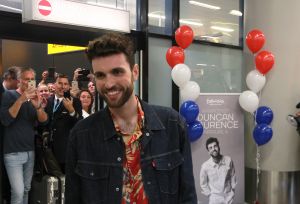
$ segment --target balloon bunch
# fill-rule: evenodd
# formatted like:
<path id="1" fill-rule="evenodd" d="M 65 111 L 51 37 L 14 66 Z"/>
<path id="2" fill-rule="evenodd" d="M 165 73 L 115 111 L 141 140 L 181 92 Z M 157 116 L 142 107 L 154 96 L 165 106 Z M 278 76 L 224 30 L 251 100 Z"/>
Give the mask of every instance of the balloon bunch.
<path id="1" fill-rule="evenodd" d="M 181 99 L 183 103 L 180 108 L 180 113 L 186 120 L 189 138 L 191 142 L 192 142 L 200 138 L 203 133 L 203 128 L 202 123 L 196 120 L 199 113 L 199 109 L 198 105 L 194 102 L 198 97 L 200 93 L 200 88 L 198 84 L 194 81 L 190 81 L 191 75 L 191 71 L 189 67 L 184 63 L 185 57 L 184 49 L 188 47 L 192 43 L 194 35 L 193 30 L 189 26 L 183 25 L 178 28 L 175 33 L 175 37 L 176 43 L 180 46 L 173 46 L 167 50 L 166 57 L 167 62 L 170 66 L 172 68 L 171 75 L 173 82 L 179 87 L 181 95 Z"/>
<path id="2" fill-rule="evenodd" d="M 250 90 L 245 91 L 240 95 L 239 99 L 239 103 L 242 108 L 246 111 L 251 113 L 255 113 L 256 123 L 256 127 L 254 128 L 253 135 L 254 139 L 258 145 L 262 145 L 267 143 L 272 137 L 273 133 L 272 128 L 269 126 L 273 118 L 273 114 L 272 110 L 268 107 L 262 106 L 258 108 L 259 104 L 259 98 L 257 94 L 261 91 L 264 86 L 266 82 L 265 74 L 267 74 L 272 68 L 274 64 L 274 55 L 270 52 L 265 50 L 258 52 L 263 46 L 265 42 L 265 36 L 260 30 L 254 29 L 247 34 L 246 38 L 246 42 L 247 46 L 252 53 L 255 54 L 255 62 L 256 68 L 248 73 L 246 77 L 246 82 L 247 86 Z M 272 115 L 272 117 L 269 116 Z"/>

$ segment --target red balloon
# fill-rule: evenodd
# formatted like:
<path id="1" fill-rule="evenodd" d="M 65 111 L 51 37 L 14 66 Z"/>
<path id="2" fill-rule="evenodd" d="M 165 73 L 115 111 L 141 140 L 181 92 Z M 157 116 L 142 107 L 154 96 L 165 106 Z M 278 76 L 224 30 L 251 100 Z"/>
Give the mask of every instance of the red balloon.
<path id="1" fill-rule="evenodd" d="M 175 33 L 175 38 L 176 42 L 180 47 L 184 49 L 186 48 L 192 43 L 193 39 L 194 36 L 193 31 L 189 26 L 185 25 L 183 25 L 178 28 Z"/>
<path id="2" fill-rule="evenodd" d="M 256 69 L 262 74 L 265 74 L 273 67 L 275 59 L 274 60 L 274 56 L 271 52 L 267 51 L 262 51 L 258 53 L 255 58 Z"/>
<path id="3" fill-rule="evenodd" d="M 246 43 L 249 49 L 250 50 L 251 50 L 253 54 L 259 51 L 263 46 L 265 42 L 265 37 L 263 33 L 259 30 L 256 29 L 249 32 L 246 37 Z"/>
<path id="4" fill-rule="evenodd" d="M 183 64 L 185 59 L 185 57 L 184 50 L 181 48 L 176 46 L 172 46 L 172 47 L 168 49 L 166 55 L 166 59 L 168 63 L 171 67 L 172 69 L 175 65 L 179 64 Z"/>

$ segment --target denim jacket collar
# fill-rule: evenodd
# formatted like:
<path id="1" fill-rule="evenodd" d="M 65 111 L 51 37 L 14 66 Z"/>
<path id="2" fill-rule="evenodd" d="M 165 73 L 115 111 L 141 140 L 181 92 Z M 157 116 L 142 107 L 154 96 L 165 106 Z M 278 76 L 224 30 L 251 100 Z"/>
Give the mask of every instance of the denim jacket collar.
<path id="1" fill-rule="evenodd" d="M 153 130 L 161 130 L 165 129 L 164 125 L 163 124 L 160 120 L 153 108 L 147 103 L 139 99 L 141 103 L 142 108 L 144 112 L 145 116 L 144 126 L 143 129 L 145 129 L 151 132 Z M 113 137 L 118 134 L 115 129 L 114 126 L 109 109 L 107 106 L 104 110 L 102 110 L 104 113 L 102 118 L 99 118 L 100 122 L 102 119 L 103 123 L 103 127 L 101 127 L 105 132 L 104 139 L 107 140 Z"/>

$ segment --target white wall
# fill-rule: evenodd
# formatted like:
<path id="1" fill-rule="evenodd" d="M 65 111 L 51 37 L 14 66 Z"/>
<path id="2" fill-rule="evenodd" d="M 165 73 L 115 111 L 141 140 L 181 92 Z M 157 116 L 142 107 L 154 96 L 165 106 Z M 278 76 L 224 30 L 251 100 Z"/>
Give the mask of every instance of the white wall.
<path id="1" fill-rule="evenodd" d="M 300 170 L 300 136 L 296 133 L 296 128 L 291 126 L 286 120 L 286 116 L 297 111 L 295 106 L 300 100 L 300 37 L 300 25 L 299 21 L 300 17 L 300 0 L 289 0 L 285 1 L 279 0 L 245 0 L 245 35 L 251 30 L 257 28 L 264 32 L 266 39 L 266 43 L 263 49 L 270 51 L 275 55 L 275 64 L 273 68 L 267 75 L 267 83 L 263 90 L 260 100 L 260 105 L 266 105 L 272 108 L 274 115 L 274 119 L 272 123 L 273 133 L 273 137 L 271 141 L 265 145 L 260 147 L 261 155 L 261 167 L 263 170 L 282 171 L 295 171 Z M 254 141 L 252 137 L 253 124 L 253 118 L 248 115 L 246 122 L 247 129 L 245 141 L 246 143 L 246 166 L 252 168 L 256 168 L 255 157 L 256 159 L 256 149 Z M 246 74 L 254 68 L 254 58 L 245 45 L 245 55 Z"/>

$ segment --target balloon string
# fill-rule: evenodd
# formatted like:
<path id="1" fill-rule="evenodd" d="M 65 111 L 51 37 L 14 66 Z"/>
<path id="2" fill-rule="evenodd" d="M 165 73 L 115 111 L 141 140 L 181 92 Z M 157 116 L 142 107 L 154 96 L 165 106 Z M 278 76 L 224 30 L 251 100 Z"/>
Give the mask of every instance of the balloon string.
<path id="1" fill-rule="evenodd" d="M 260 181 L 259 178 L 261 172 L 260 167 L 260 151 L 258 145 L 256 145 L 257 152 L 256 153 L 256 168 L 257 166 L 256 171 L 256 201 L 258 201 L 258 195 L 259 181 Z"/>

